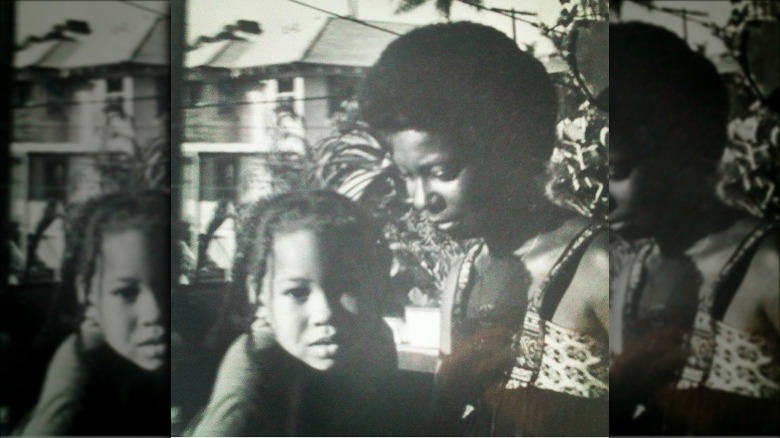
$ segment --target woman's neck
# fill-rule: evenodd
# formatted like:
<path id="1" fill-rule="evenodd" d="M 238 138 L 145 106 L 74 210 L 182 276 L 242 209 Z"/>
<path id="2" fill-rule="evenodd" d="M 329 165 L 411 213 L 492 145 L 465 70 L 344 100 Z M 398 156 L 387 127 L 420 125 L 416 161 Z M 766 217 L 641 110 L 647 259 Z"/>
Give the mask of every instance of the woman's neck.
<path id="1" fill-rule="evenodd" d="M 531 204 L 531 208 L 524 206 L 513 209 L 505 209 L 494 217 L 490 228 L 483 237 L 491 255 L 504 255 L 511 254 L 526 242 L 542 234 L 557 228 L 568 219 L 572 218 L 576 214 L 556 206 L 545 199 L 541 199 Z"/>
<path id="2" fill-rule="evenodd" d="M 707 236 L 724 229 L 731 225 L 740 217 L 739 213 L 719 201 L 716 197 L 712 196 L 692 203 L 680 209 L 678 214 L 669 217 L 666 223 L 660 224 L 655 234 L 655 238 L 662 256 L 672 256 L 682 254 Z"/>

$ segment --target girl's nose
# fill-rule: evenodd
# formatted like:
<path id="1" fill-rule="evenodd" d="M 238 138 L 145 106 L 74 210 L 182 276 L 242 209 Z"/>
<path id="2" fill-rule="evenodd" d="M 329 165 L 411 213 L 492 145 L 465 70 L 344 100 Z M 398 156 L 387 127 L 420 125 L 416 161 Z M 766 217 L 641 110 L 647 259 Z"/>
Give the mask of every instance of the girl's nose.
<path id="1" fill-rule="evenodd" d="M 159 301 L 154 292 L 150 288 L 145 288 L 138 297 L 138 300 L 136 304 L 140 325 L 146 325 L 159 324 L 162 314 Z"/>
<path id="2" fill-rule="evenodd" d="M 317 290 L 312 292 L 308 300 L 307 305 L 309 313 L 309 318 L 312 325 L 323 325 L 331 323 L 333 315 L 333 305 L 328 298 L 325 292 L 321 290 Z"/>

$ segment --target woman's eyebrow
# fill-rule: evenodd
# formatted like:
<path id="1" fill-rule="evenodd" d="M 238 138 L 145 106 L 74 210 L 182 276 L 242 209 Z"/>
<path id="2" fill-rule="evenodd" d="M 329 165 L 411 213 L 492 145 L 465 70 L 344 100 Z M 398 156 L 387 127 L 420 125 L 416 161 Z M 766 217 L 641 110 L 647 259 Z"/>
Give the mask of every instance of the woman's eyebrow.
<path id="1" fill-rule="evenodd" d="M 308 278 L 302 277 L 294 277 L 290 278 L 286 278 L 280 279 L 285 282 L 295 283 L 308 284 L 312 282 L 312 280 Z"/>
<path id="2" fill-rule="evenodd" d="M 461 161 L 451 157 L 441 156 L 437 156 L 427 160 L 425 160 L 417 165 L 418 171 L 427 171 L 436 166 L 449 165 L 459 165 Z"/>

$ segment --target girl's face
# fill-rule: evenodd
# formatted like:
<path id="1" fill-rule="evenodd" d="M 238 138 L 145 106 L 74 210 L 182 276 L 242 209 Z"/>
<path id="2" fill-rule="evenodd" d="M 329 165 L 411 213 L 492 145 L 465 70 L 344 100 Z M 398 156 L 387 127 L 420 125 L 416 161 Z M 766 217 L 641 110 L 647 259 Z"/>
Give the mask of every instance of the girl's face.
<path id="1" fill-rule="evenodd" d="M 366 313 L 366 301 L 370 285 L 365 267 L 359 266 L 357 255 L 344 250 L 339 244 L 310 230 L 299 230 L 274 235 L 272 252 L 262 287 L 261 300 L 268 310 L 268 320 L 275 333 L 277 341 L 287 352 L 315 369 L 324 371 L 340 366 L 351 357 L 358 339 L 355 334 L 360 323 L 360 316 Z"/>
<path id="2" fill-rule="evenodd" d="M 480 237 L 487 224 L 486 211 L 479 202 L 491 189 L 486 181 L 478 181 L 477 163 L 460 156 L 442 136 L 432 133 L 414 130 L 405 130 L 386 136 L 392 148 L 393 157 L 406 183 L 407 192 L 415 208 L 426 212 L 431 221 L 441 230 L 458 239 Z"/>
<path id="3" fill-rule="evenodd" d="M 95 298 L 92 304 L 96 309 L 96 319 L 109 346 L 119 354 L 145 370 L 157 370 L 164 365 L 167 356 L 168 342 L 168 334 L 163 323 L 164 312 L 160 300 L 165 294 L 164 281 L 167 264 L 157 263 L 159 258 L 154 257 L 149 240 L 141 231 L 133 229 L 104 235 L 90 294 Z"/>

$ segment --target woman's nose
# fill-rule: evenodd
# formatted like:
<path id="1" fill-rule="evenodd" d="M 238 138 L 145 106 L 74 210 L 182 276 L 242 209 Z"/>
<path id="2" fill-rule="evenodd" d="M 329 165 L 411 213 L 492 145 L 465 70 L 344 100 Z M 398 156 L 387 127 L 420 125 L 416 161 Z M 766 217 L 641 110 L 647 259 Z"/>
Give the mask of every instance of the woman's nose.
<path id="1" fill-rule="evenodd" d="M 429 189 L 428 191 L 427 183 L 420 177 L 409 180 L 407 184 L 409 189 L 410 200 L 414 208 L 418 210 L 424 210 L 428 203 Z"/>
<path id="2" fill-rule="evenodd" d="M 412 204 L 414 208 L 421 211 L 426 210 L 431 213 L 436 214 L 443 210 L 445 206 L 444 198 L 435 191 L 431 189 L 428 182 L 422 178 L 418 178 L 410 180 L 407 180 L 407 189 L 410 197 L 409 200 Z"/>

